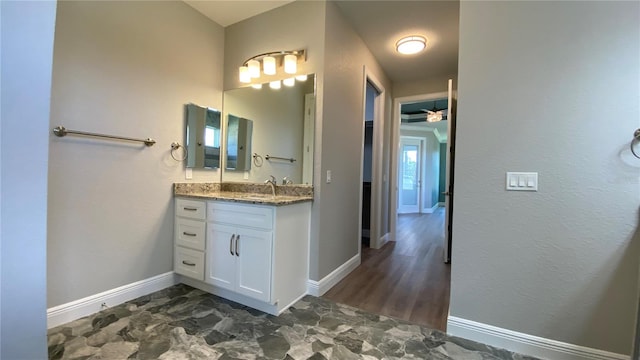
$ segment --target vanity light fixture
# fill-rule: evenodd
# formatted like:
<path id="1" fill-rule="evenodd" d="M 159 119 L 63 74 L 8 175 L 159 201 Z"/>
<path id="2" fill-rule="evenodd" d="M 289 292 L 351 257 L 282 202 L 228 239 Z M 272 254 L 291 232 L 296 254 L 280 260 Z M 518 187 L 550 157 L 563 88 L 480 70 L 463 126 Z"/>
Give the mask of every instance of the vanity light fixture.
<path id="1" fill-rule="evenodd" d="M 239 81 L 243 83 L 247 83 L 251 82 L 251 77 L 250 75 L 248 66 L 241 66 L 239 69 Z"/>
<path id="2" fill-rule="evenodd" d="M 267 56 L 263 58 L 263 65 L 264 73 L 267 75 L 275 75 L 276 73 L 276 59 L 271 56 Z"/>
<path id="3" fill-rule="evenodd" d="M 297 64 L 299 60 L 306 61 L 306 51 L 302 48 L 301 50 L 283 51 L 277 51 L 260 54 L 247 59 L 239 68 L 239 80 L 243 83 L 251 83 L 252 79 L 256 79 L 260 77 L 260 70 L 262 66 L 262 72 L 266 75 L 276 75 L 278 71 L 278 66 L 282 66 L 284 73 L 295 75 L 297 71 Z"/>
<path id="4" fill-rule="evenodd" d="M 414 35 L 406 37 L 399 40 L 396 44 L 396 51 L 401 54 L 409 55 L 418 53 L 424 50 L 426 46 L 426 38 L 418 35 Z"/>
<path id="5" fill-rule="evenodd" d="M 251 78 L 258 78 L 260 75 L 260 62 L 256 60 L 249 60 L 247 63 L 248 71 L 249 69 L 249 74 Z"/>
<path id="6" fill-rule="evenodd" d="M 295 78 L 287 78 L 282 81 L 285 86 L 291 87 L 295 85 Z"/>
<path id="7" fill-rule="evenodd" d="M 281 82 L 280 80 L 276 80 L 269 83 L 269 87 L 272 89 L 280 89 L 281 87 Z"/>
<path id="8" fill-rule="evenodd" d="M 297 70 L 297 56 L 288 54 L 290 55 L 284 55 L 284 72 L 288 74 L 295 74 Z"/>

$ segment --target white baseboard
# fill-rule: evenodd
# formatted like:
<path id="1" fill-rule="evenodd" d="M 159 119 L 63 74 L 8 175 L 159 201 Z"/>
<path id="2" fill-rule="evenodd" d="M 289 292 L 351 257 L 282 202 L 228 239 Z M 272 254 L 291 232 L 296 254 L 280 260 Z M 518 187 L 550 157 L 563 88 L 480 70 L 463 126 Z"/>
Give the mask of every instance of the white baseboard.
<path id="1" fill-rule="evenodd" d="M 94 313 L 102 310 L 102 304 L 106 303 L 108 307 L 112 307 L 136 298 L 177 284 L 177 279 L 172 271 L 109 290 L 77 300 L 47 309 L 47 325 L 49 329 Z"/>
<path id="2" fill-rule="evenodd" d="M 430 208 L 424 208 L 422 212 L 425 213 L 432 213 L 439 207 L 439 203 L 437 203 Z"/>
<path id="3" fill-rule="evenodd" d="M 449 316 L 447 323 L 447 334 L 468 339 L 515 352 L 544 359 L 565 360 L 629 360 L 630 356 L 605 351 L 539 337 L 506 329 L 453 316 Z"/>
<path id="4" fill-rule="evenodd" d="M 314 296 L 321 296 L 325 293 L 351 272 L 358 266 L 359 266 L 361 261 L 360 254 L 356 254 L 356 255 L 344 263 L 319 281 L 312 280 L 308 280 L 307 285 L 307 293 Z"/>
<path id="5" fill-rule="evenodd" d="M 389 233 L 387 233 L 379 239 L 378 244 L 378 245 L 377 249 L 379 249 L 387 243 L 390 239 L 391 234 Z"/>

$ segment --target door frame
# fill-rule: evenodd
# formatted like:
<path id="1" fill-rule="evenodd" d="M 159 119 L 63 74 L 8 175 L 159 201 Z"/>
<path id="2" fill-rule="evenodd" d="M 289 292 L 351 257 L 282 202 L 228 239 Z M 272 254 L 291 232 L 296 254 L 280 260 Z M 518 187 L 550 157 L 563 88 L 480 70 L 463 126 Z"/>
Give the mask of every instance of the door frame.
<path id="1" fill-rule="evenodd" d="M 358 245 L 358 254 L 361 254 L 362 242 L 362 215 L 363 193 L 363 179 L 364 145 L 366 108 L 366 89 L 368 81 L 377 91 L 379 95 L 374 99 L 374 113 L 373 128 L 372 151 L 371 206 L 370 219 L 370 248 L 379 249 L 388 239 L 387 235 L 381 237 L 382 209 L 383 167 L 384 133 L 385 123 L 384 108 L 386 96 L 386 91 L 380 80 L 363 65 L 362 100 L 362 127 L 360 163 L 359 192 L 359 212 L 358 237 L 357 241 Z"/>
<path id="2" fill-rule="evenodd" d="M 398 213 L 397 215 L 398 205 L 398 159 L 400 148 L 401 104 L 402 105 L 421 101 L 448 98 L 448 91 L 414 95 L 394 98 L 393 105 L 391 147 L 391 162 L 390 166 L 392 173 L 390 177 L 390 199 L 389 204 L 390 224 L 390 232 L 394 240 L 396 240 Z"/>
<path id="3" fill-rule="evenodd" d="M 414 136 L 402 136 L 401 134 L 399 141 L 399 146 L 402 146 L 403 140 L 409 140 L 418 143 L 418 167 L 417 171 L 418 181 L 418 189 L 416 209 L 418 211 L 412 212 L 419 214 L 423 212 L 424 189 L 423 185 L 424 179 L 425 146 L 426 146 L 424 139 L 420 137 Z M 398 154 L 397 165 L 401 167 L 402 161 L 400 160 L 401 152 L 400 150 Z M 400 174 L 398 171 L 398 187 L 400 184 Z M 400 205 L 398 203 L 398 210 L 400 209 Z"/>

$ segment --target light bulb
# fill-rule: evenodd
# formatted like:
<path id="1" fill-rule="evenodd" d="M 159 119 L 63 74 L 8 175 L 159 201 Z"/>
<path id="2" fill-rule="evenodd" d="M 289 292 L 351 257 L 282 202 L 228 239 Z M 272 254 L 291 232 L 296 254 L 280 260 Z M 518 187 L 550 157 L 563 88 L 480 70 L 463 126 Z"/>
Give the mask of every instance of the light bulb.
<path id="1" fill-rule="evenodd" d="M 276 59 L 271 56 L 267 56 L 263 58 L 263 70 L 266 75 L 275 75 L 276 73 Z"/>
<path id="2" fill-rule="evenodd" d="M 260 77 L 260 65 L 259 61 L 255 60 L 250 60 L 247 62 L 248 70 L 249 68 L 249 73 L 251 78 L 256 78 Z"/>
<path id="3" fill-rule="evenodd" d="M 283 80 L 283 84 L 286 86 L 291 87 L 295 85 L 295 78 L 288 78 Z"/>
<path id="4" fill-rule="evenodd" d="M 306 81 L 308 77 L 306 74 L 304 75 L 299 75 L 295 77 L 296 80 L 301 81 Z"/>
<path id="5" fill-rule="evenodd" d="M 262 84 L 252 84 L 251 87 L 255 89 L 260 89 L 262 88 Z"/>
<path id="6" fill-rule="evenodd" d="M 285 73 L 291 74 L 295 74 L 297 70 L 297 57 L 294 55 L 285 55 L 284 58 L 284 69 Z"/>
<path id="7" fill-rule="evenodd" d="M 280 80 L 276 80 L 278 81 L 273 81 L 269 83 L 269 87 L 272 89 L 279 89 L 281 88 L 281 84 Z"/>
<path id="8" fill-rule="evenodd" d="M 249 72 L 249 68 L 246 66 L 243 66 L 239 67 L 239 81 L 242 83 L 248 83 L 252 80 L 251 79 Z"/>

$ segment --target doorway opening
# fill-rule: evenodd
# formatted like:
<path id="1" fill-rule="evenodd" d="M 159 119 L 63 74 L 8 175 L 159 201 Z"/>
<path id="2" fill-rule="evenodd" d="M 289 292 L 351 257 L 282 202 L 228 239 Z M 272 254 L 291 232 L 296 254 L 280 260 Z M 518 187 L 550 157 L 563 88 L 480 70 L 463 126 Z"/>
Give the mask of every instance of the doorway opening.
<path id="1" fill-rule="evenodd" d="M 375 106 L 376 98 L 381 95 L 378 90 L 371 82 L 367 80 L 365 92 L 365 104 L 363 154 L 362 175 L 362 195 L 361 218 L 361 247 L 370 247 L 371 229 L 371 206 L 372 194 L 371 190 L 372 186 L 373 153 L 373 146 L 375 114 Z"/>
<path id="2" fill-rule="evenodd" d="M 389 187 L 387 172 L 388 164 L 384 164 L 384 157 L 385 140 L 389 134 L 385 135 L 385 130 L 389 124 L 384 122 L 385 94 L 385 89 L 375 75 L 369 72 L 365 66 L 363 70 L 363 105 L 362 142 L 360 188 L 360 207 L 359 211 L 360 229 L 358 239 L 358 253 L 362 254 L 363 245 L 377 250 L 388 241 L 390 236 L 390 220 L 388 215 Z"/>
<path id="3" fill-rule="evenodd" d="M 428 148 L 431 152 L 430 163 L 440 165 L 440 152 L 442 148 L 439 141 L 430 141 L 407 134 L 401 146 L 400 127 L 401 122 L 400 105 L 444 98 L 453 107 L 453 100 L 449 100 L 446 92 L 394 99 L 393 123 L 388 131 L 390 141 L 388 170 L 393 174 L 387 179 L 383 179 L 384 170 L 376 167 L 376 156 L 382 156 L 381 149 L 376 149 L 376 144 L 384 144 L 378 131 L 380 124 L 374 114 L 372 144 L 370 247 L 361 247 L 361 265 L 322 296 L 326 298 L 379 314 L 391 316 L 445 331 L 449 305 L 450 267 L 443 259 L 447 243 L 445 236 L 445 208 L 440 206 L 440 186 L 437 192 L 424 192 L 430 197 L 421 197 L 419 189 L 426 182 L 424 160 Z M 414 196 L 414 208 L 417 212 L 397 217 L 400 176 L 405 173 L 407 193 Z M 376 190 L 376 179 L 386 186 L 389 182 L 389 201 L 385 205 L 387 213 L 383 216 L 375 215 L 377 196 L 382 193 Z M 386 217 L 388 221 L 388 232 L 377 230 L 376 222 Z M 435 115 L 452 122 L 451 109 Z M 392 241 L 380 241 L 375 245 L 376 236 L 373 231 L 391 235 L 382 237 Z M 450 127 L 442 132 L 452 139 Z M 401 155 L 404 151 L 404 167 L 401 171 Z M 430 212 L 432 201 L 436 201 L 435 211 Z M 363 144 L 365 137 L 366 128 L 363 124 Z M 442 172 L 448 175 L 451 166 Z M 439 185 L 439 178 L 431 181 Z M 449 189 L 449 184 L 445 184 L 443 189 Z M 428 110 L 433 111 L 433 103 Z M 444 148 L 445 156 L 449 152 Z M 379 95 L 374 102 L 378 103 Z"/>
<path id="4" fill-rule="evenodd" d="M 442 258 L 445 263 L 451 263 L 451 224 L 453 188 L 455 144 L 455 119 L 454 115 L 455 99 L 452 80 L 448 80 L 448 91 L 444 92 L 397 98 L 394 102 L 394 125 L 392 139 L 393 146 L 391 188 L 396 190 L 392 195 L 390 204 L 391 220 L 391 233 L 398 235 L 399 216 L 406 213 L 421 214 L 428 214 L 436 212 L 438 208 L 443 207 L 444 223 L 442 245 Z M 404 158 L 414 156 L 413 150 L 416 158 L 415 170 L 411 164 L 411 158 Z M 416 140 L 421 144 L 416 147 Z"/>

